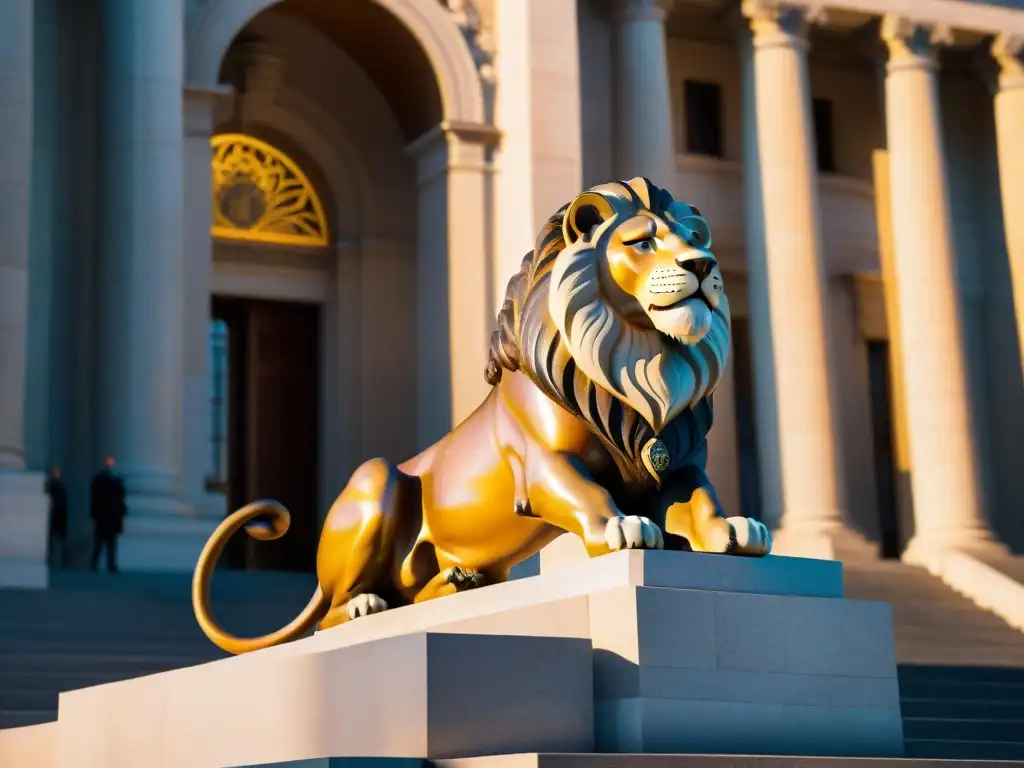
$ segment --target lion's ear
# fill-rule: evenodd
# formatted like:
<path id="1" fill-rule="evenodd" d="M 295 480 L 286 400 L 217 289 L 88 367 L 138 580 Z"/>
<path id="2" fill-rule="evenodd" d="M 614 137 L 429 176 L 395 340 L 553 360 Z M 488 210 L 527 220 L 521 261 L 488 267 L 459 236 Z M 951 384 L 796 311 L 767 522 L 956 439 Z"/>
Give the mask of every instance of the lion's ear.
<path id="1" fill-rule="evenodd" d="M 567 209 L 563 219 L 563 236 L 566 243 L 570 245 L 575 243 L 582 238 L 587 239 L 594 229 L 606 221 L 614 215 L 614 209 L 606 197 L 594 192 L 585 192 L 574 199 Z"/>

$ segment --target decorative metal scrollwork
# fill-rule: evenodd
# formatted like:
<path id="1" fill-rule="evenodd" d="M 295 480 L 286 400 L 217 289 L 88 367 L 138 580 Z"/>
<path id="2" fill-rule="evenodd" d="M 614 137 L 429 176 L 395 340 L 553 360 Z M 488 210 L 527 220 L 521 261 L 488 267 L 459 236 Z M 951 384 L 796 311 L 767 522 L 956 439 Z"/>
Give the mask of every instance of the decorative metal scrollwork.
<path id="1" fill-rule="evenodd" d="M 219 134 L 212 139 L 213 211 L 211 233 L 214 237 L 286 245 L 323 246 L 328 244 L 328 227 L 322 204 L 308 177 L 290 157 L 268 143 L 244 134 Z"/>

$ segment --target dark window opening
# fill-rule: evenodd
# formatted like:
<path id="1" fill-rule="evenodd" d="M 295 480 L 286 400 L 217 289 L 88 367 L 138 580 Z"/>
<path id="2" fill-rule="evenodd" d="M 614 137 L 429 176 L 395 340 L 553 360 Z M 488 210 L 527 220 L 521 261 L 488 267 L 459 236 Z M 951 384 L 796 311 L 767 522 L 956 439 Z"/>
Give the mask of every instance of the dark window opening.
<path id="1" fill-rule="evenodd" d="M 821 172 L 832 173 L 836 172 L 834 149 L 834 143 L 833 106 L 830 100 L 822 98 L 813 98 L 812 103 L 813 126 L 817 155 L 817 169 Z"/>
<path id="2" fill-rule="evenodd" d="M 735 411 L 741 506 L 743 516 L 762 520 L 762 514 L 757 426 L 755 408 L 753 362 L 749 322 L 747 318 L 732 318 L 732 360 L 734 375 Z"/>
<path id="3" fill-rule="evenodd" d="M 709 156 L 719 158 L 723 157 L 722 142 L 721 89 L 719 84 L 686 80 L 684 84 L 684 98 L 686 137 L 686 149 L 688 154 Z"/>
<path id="4" fill-rule="evenodd" d="M 889 344 L 885 341 L 868 341 L 867 346 L 874 461 L 880 541 L 880 555 L 885 558 L 895 558 L 900 555 L 901 541 L 898 516 L 898 474 L 896 470 L 893 427 L 889 350 Z"/>

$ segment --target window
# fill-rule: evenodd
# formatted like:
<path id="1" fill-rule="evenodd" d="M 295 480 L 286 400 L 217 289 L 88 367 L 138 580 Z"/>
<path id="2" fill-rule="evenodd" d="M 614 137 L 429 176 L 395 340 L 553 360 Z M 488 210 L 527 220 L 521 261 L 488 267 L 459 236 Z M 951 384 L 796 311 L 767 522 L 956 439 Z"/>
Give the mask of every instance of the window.
<path id="1" fill-rule="evenodd" d="M 701 155 L 721 158 L 723 154 L 722 150 L 721 89 L 719 84 L 686 80 L 684 84 L 684 99 L 686 138 L 686 150 L 688 154 Z"/>
<path id="2" fill-rule="evenodd" d="M 227 323 L 219 318 L 210 321 L 208 336 L 209 366 L 210 376 L 210 411 L 211 415 L 210 432 L 211 461 L 210 478 L 215 485 L 225 483 L 227 479 L 228 453 L 227 433 L 228 429 L 228 351 L 229 335 Z"/>
<path id="3" fill-rule="evenodd" d="M 832 173 L 836 171 L 834 154 L 833 113 L 831 100 L 821 98 L 813 98 L 812 103 L 813 126 L 817 153 L 817 169 L 821 172 Z"/>
<path id="4" fill-rule="evenodd" d="M 322 203 L 308 177 L 294 161 L 280 150 L 256 138 L 242 134 L 219 134 L 212 139 L 213 212 L 211 234 L 219 238 L 298 246 L 325 246 L 329 241 L 327 223 Z"/>

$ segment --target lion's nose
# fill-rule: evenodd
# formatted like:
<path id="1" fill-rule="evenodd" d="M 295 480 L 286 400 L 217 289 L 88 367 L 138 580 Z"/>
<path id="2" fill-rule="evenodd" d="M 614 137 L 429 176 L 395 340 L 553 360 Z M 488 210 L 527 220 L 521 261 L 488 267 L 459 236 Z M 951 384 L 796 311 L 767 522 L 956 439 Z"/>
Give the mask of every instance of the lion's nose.
<path id="1" fill-rule="evenodd" d="M 706 257 L 700 258 L 685 258 L 681 256 L 676 258 L 676 263 L 682 268 L 692 273 L 697 277 L 699 282 L 703 282 L 706 277 L 710 274 L 715 265 L 714 260 Z"/>

